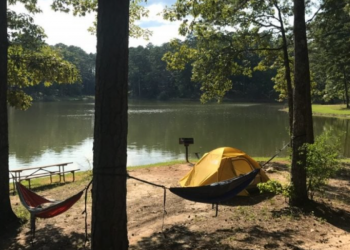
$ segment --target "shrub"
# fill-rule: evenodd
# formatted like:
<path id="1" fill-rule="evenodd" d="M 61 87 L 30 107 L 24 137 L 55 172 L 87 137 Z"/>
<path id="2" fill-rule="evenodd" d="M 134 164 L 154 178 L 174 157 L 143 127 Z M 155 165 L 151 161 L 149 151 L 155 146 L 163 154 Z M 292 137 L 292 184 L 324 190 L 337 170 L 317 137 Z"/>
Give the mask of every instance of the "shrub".
<path id="1" fill-rule="evenodd" d="M 260 192 L 261 193 L 265 192 L 277 194 L 282 194 L 284 197 L 289 198 L 290 196 L 290 185 L 283 185 L 279 182 L 274 180 L 270 180 L 264 183 L 260 183 L 257 185 Z"/>
<path id="2" fill-rule="evenodd" d="M 329 178 L 333 177 L 340 167 L 339 159 L 339 155 L 340 141 L 338 137 L 331 135 L 330 131 L 326 131 L 316 138 L 314 144 L 304 144 L 307 154 L 307 163 L 306 167 L 307 181 L 307 188 L 310 199 L 313 199 L 314 194 L 316 191 L 323 192 L 323 187 L 328 183 Z"/>
<path id="3" fill-rule="evenodd" d="M 334 135 L 331 135 L 331 131 L 326 131 L 316 138 L 314 144 L 306 144 L 303 146 L 307 153 L 306 165 L 307 185 L 308 196 L 312 200 L 314 196 L 315 192 L 324 192 L 324 188 L 330 178 L 333 177 L 340 168 L 339 156 L 340 142 L 340 138 Z M 285 197 L 289 199 L 292 194 L 292 187 L 290 184 L 284 185 L 275 180 L 271 180 L 265 183 L 259 183 L 258 187 L 261 193 L 264 192 L 268 192 L 276 194 L 281 194 Z"/>

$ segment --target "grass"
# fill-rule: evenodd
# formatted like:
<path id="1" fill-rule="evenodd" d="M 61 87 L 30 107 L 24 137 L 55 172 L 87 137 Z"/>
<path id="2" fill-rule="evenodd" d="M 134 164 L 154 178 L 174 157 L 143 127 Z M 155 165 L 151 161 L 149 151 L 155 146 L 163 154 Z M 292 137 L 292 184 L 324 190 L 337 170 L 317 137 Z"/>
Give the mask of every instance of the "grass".
<path id="1" fill-rule="evenodd" d="M 335 104 L 329 105 L 313 104 L 312 107 L 312 111 L 314 116 L 320 116 L 333 117 L 346 118 L 350 118 L 350 109 L 347 109 L 345 104 Z M 286 108 L 284 109 L 280 109 L 283 111 L 288 112 L 288 109 Z"/>
<path id="2" fill-rule="evenodd" d="M 53 187 L 60 185 L 59 178 L 58 176 L 53 176 L 53 181 L 50 185 L 50 178 L 48 177 L 39 178 L 31 180 L 31 185 L 32 189 L 37 189 L 35 188 L 49 185 Z M 184 163 L 184 160 L 173 160 L 175 161 L 170 161 L 151 164 L 128 167 L 127 166 L 127 170 L 139 169 L 155 167 L 160 167 Z M 92 178 L 92 170 L 85 171 L 75 172 L 75 182 L 77 185 L 82 182 L 86 182 Z M 264 163 L 270 159 L 270 157 L 253 157 L 253 159 L 259 162 Z M 287 157 L 277 157 L 272 160 L 273 162 L 280 161 L 285 161 L 289 162 L 291 158 Z M 68 173 L 66 176 L 66 181 L 71 183 L 72 178 L 72 174 Z M 350 158 L 341 159 L 341 163 L 350 163 Z M 199 160 L 197 159 L 189 159 L 189 163 L 190 162 L 194 164 Z M 12 190 L 13 186 L 10 182 L 10 189 Z M 27 181 L 22 182 L 27 186 Z"/>
<path id="3" fill-rule="evenodd" d="M 142 165 L 127 167 L 128 170 L 137 169 L 147 168 L 154 167 L 159 167 L 169 165 L 180 164 L 185 162 L 182 160 L 173 160 L 175 161 L 160 162 L 152 164 Z M 191 163 L 195 163 L 199 160 L 197 159 L 189 159 L 189 162 Z"/>
<path id="4" fill-rule="evenodd" d="M 46 187 L 49 185 L 53 187 L 60 185 L 62 184 L 59 181 L 59 176 L 55 175 L 53 176 L 52 177 L 52 184 L 50 183 L 50 179 L 49 177 L 45 177 L 33 179 L 31 181 L 31 189 L 35 189 L 39 187 Z M 92 175 L 92 170 L 89 170 L 85 171 L 75 172 L 75 183 L 79 184 L 81 182 L 86 182 L 86 181 L 91 179 Z M 69 173 L 65 175 L 66 182 L 68 182 L 68 183 L 72 181 L 73 177 L 71 173 Z M 28 182 L 26 181 L 21 181 L 22 185 L 28 186 Z M 13 188 L 13 184 L 11 182 L 10 184 L 10 190 L 14 189 Z"/>
<path id="5" fill-rule="evenodd" d="M 49 177 L 45 177 L 34 179 L 31 180 L 31 185 L 32 189 L 39 187 L 50 185 L 55 186 L 60 185 L 59 178 L 58 176 L 53 176 L 52 179 L 52 184 L 50 183 L 50 179 Z M 134 166 L 130 167 L 127 167 L 127 170 L 139 169 L 155 167 L 159 167 L 178 164 L 184 163 L 184 160 L 175 160 L 173 161 L 162 162 L 151 164 Z M 86 181 L 91 179 L 92 175 L 92 170 L 89 170 L 85 171 L 80 171 L 75 173 L 75 179 L 78 184 L 83 181 L 87 182 Z M 263 163 L 269 160 L 271 158 L 269 157 L 253 157 L 255 160 Z M 277 157 L 272 160 L 275 161 L 289 161 L 291 160 L 287 157 Z M 72 174 L 68 173 L 65 178 L 67 182 L 71 182 L 72 178 Z M 199 159 L 189 159 L 189 162 L 195 164 L 198 160 Z M 22 183 L 27 186 L 27 181 L 23 181 Z M 12 191 L 13 186 L 11 182 L 10 184 L 10 188 Z M 350 158 L 349 160 L 348 158 L 346 162 L 350 162 Z"/>
<path id="6" fill-rule="evenodd" d="M 272 157 L 252 157 L 254 160 L 260 162 L 264 163 L 270 159 Z M 290 161 L 290 158 L 288 157 L 277 157 L 273 159 L 272 162 L 281 161 Z"/>
<path id="7" fill-rule="evenodd" d="M 53 175 L 52 178 L 52 184 L 50 183 L 50 179 L 49 177 L 45 177 L 33 179 L 31 181 L 31 188 L 34 189 L 45 186 L 49 185 L 53 187 L 57 186 L 62 184 L 59 181 L 59 176 L 57 175 Z M 158 163 L 128 167 L 127 166 L 127 170 L 146 168 L 155 167 L 159 167 L 169 165 L 184 163 L 184 161 L 182 160 L 176 160 L 174 161 L 162 162 Z M 86 170 L 88 171 L 83 171 L 75 172 L 75 183 L 79 184 L 81 182 L 86 182 L 86 181 L 91 179 L 92 175 L 92 170 Z M 68 183 L 72 181 L 73 177 L 71 173 L 66 173 L 65 178 Z M 23 184 L 28 187 L 28 182 L 26 181 L 22 181 L 22 185 Z M 198 160 L 196 159 L 189 159 L 190 162 L 194 163 Z M 10 190 L 14 189 L 13 188 L 13 184 L 11 182 L 10 184 Z"/>
<path id="8" fill-rule="evenodd" d="M 344 163 L 348 163 L 349 165 L 350 161 L 350 158 L 344 158 L 339 160 L 341 161 L 339 162 Z"/>
<path id="9" fill-rule="evenodd" d="M 324 105 L 314 104 L 313 106 L 312 104 L 312 109 L 313 113 L 317 115 L 332 116 L 336 116 L 350 118 L 350 109 L 348 109 L 347 110 L 346 105 L 341 104 L 331 105 Z"/>
<path id="10" fill-rule="evenodd" d="M 16 206 L 12 206 L 13 210 L 16 215 L 20 220 L 22 224 L 24 224 L 28 221 L 30 220 L 30 214 L 26 208 L 23 206 L 20 205 Z"/>

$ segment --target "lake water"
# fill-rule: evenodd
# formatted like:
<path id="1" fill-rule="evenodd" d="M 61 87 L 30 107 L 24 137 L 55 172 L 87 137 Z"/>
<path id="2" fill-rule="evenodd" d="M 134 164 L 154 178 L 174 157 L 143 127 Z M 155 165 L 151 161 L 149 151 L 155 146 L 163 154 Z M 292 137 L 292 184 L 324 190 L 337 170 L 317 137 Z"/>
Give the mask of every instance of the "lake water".
<path id="1" fill-rule="evenodd" d="M 288 118 L 287 113 L 279 111 L 283 106 L 270 104 L 243 104 L 231 103 L 203 105 L 195 102 L 131 102 L 129 104 L 128 159 L 128 166 L 134 166 L 180 159 L 185 161 L 185 147 L 177 142 L 180 137 L 194 137 L 194 144 L 189 146 L 190 158 L 195 158 L 194 153 L 202 154 L 218 147 L 226 146 L 235 147 L 255 157 L 261 156 L 270 157 L 288 141 Z M 92 155 L 94 116 L 94 102 L 52 102 L 50 103 L 35 103 L 28 111 L 9 110 L 10 169 L 34 166 L 48 165 L 63 162 L 74 162 L 75 167 L 82 169 L 90 169 L 92 165 Z M 332 129 L 342 133 L 342 152 L 345 156 L 350 157 L 350 142 L 347 138 L 349 131 L 349 120 L 314 117 L 315 134 L 319 134 L 324 130 Z M 286 151 L 282 155 L 287 155 Z"/>

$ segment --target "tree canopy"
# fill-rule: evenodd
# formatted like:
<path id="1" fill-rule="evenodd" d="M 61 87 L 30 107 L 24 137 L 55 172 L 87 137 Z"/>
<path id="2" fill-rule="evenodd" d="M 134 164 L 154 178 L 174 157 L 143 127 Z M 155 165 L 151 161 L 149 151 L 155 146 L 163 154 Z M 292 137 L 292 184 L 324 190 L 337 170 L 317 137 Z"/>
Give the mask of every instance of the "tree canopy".
<path id="1" fill-rule="evenodd" d="M 287 47 L 289 43 L 286 36 L 288 32 L 288 19 L 291 14 L 291 4 L 287 1 L 219 1 L 197 1 L 187 0 L 185 1 L 178 1 L 172 6 L 164 11 L 164 18 L 172 21 L 181 20 L 182 24 L 179 30 L 180 34 L 191 37 L 196 43 L 191 42 L 181 44 L 176 39 L 171 44 L 176 50 L 172 53 L 166 53 L 165 58 L 169 67 L 175 69 L 181 69 L 185 63 L 191 61 L 193 66 L 192 79 L 201 83 L 203 92 L 202 100 L 206 101 L 213 98 L 220 100 L 233 86 L 231 75 L 244 75 L 251 76 L 254 69 L 261 70 L 271 66 L 278 57 L 278 53 L 282 53 L 283 46 Z M 260 63 L 252 65 L 249 59 L 258 54 L 262 60 L 269 65 Z"/>
<path id="2" fill-rule="evenodd" d="M 56 50 L 46 44 L 44 40 L 46 36 L 42 28 L 36 25 L 32 16 L 28 14 L 19 14 L 9 10 L 7 15 L 8 29 L 8 101 L 10 105 L 22 109 L 26 109 L 30 106 L 32 99 L 29 95 L 25 93 L 24 88 L 42 83 L 48 86 L 53 83 L 72 83 L 78 81 L 80 77 L 79 72 L 75 65 L 63 59 L 62 55 Z M 35 12 L 39 11 L 33 5 L 29 5 L 29 11 Z"/>
<path id="3" fill-rule="evenodd" d="M 311 45 L 311 64 L 315 77 L 315 79 L 319 85 L 318 89 L 319 91 L 318 96 L 319 94 L 324 101 L 331 101 L 339 99 L 344 100 L 347 105 L 347 108 L 350 108 L 349 98 L 348 79 L 350 67 L 350 13 L 347 11 L 348 1 L 343 0 L 339 1 L 327 0 L 329 1 L 322 1 L 318 14 L 315 17 L 310 25 Z"/>
<path id="4" fill-rule="evenodd" d="M 84 16 L 88 13 L 97 13 L 97 8 L 98 0 L 86 0 L 82 1 L 78 0 L 54 0 L 52 6 L 53 9 L 57 11 L 67 12 L 72 12 L 73 15 Z M 149 11 L 145 7 L 140 4 L 144 0 L 136 0 L 130 1 L 129 14 L 129 34 L 131 37 L 138 38 L 142 37 L 147 40 L 152 33 L 148 29 L 143 29 L 136 24 L 136 21 L 140 20 L 143 17 L 148 16 Z M 92 34 L 96 34 L 96 28 L 97 22 L 95 21 L 89 29 Z"/>

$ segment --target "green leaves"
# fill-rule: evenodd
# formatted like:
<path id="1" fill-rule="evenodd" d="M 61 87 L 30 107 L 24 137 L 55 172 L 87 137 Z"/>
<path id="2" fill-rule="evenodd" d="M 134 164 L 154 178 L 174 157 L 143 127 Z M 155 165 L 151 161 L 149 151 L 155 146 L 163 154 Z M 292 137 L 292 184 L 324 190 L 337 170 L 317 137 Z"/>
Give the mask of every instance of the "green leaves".
<path id="1" fill-rule="evenodd" d="M 303 145 L 307 153 L 307 163 L 306 167 L 307 179 L 307 187 L 311 200 L 316 191 L 321 192 L 329 179 L 334 176 L 339 169 L 339 154 L 340 142 L 338 137 L 331 134 L 331 131 L 325 131 L 324 133 L 317 137 L 314 144 L 309 144 Z"/>
<path id="2" fill-rule="evenodd" d="M 348 95 L 348 72 L 350 68 L 350 14 L 347 10 L 348 1 L 342 0 L 340 1 L 331 0 L 327 1 L 323 1 L 321 7 L 320 11 L 313 21 L 310 25 L 310 34 L 313 42 L 310 45 L 311 64 L 312 68 L 315 73 L 315 79 L 319 85 L 319 91 L 321 98 L 325 101 L 330 101 L 334 99 L 343 99 L 344 95 Z"/>
<path id="3" fill-rule="evenodd" d="M 97 11 L 97 1 L 95 0 L 54 0 L 51 6 L 55 11 L 59 11 L 68 13 L 68 12 L 72 11 L 73 15 L 84 16 L 88 13 L 95 12 Z"/>
<path id="4" fill-rule="evenodd" d="M 33 17 L 27 14 L 17 13 L 13 11 L 8 11 L 7 15 L 8 21 L 8 32 L 9 40 L 12 45 L 20 44 L 25 47 L 32 50 L 37 48 L 45 44 L 44 40 L 46 37 L 46 35 L 41 27 L 35 24 L 34 23 Z"/>
<path id="5" fill-rule="evenodd" d="M 58 53 L 48 46 L 42 46 L 39 50 L 35 51 L 28 50 L 19 45 L 13 45 L 9 47 L 8 54 L 9 59 L 8 68 L 8 79 L 10 87 L 19 87 L 21 88 L 38 84 L 43 81 L 45 82 L 70 83 L 80 80 L 77 68 L 72 64 L 64 60 Z"/>
<path id="6" fill-rule="evenodd" d="M 270 180 L 264 183 L 258 183 L 258 185 L 257 186 L 261 194 L 262 193 L 267 193 L 280 194 L 287 198 L 290 198 L 291 194 L 291 186 L 289 185 L 283 185 L 279 182 L 275 180 Z"/>
<path id="7" fill-rule="evenodd" d="M 236 75 L 252 76 L 252 68 L 256 66 L 251 64 L 252 58 L 257 55 L 262 59 L 266 58 L 265 65 L 261 64 L 255 70 L 267 70 L 278 56 L 278 51 L 282 46 L 282 29 L 290 38 L 289 31 L 283 26 L 288 24 L 292 10 L 290 1 L 271 1 L 257 0 L 253 1 L 239 0 L 208 1 L 198 0 L 178 0 L 175 4 L 163 12 L 163 18 L 172 21 L 182 21 L 179 31 L 180 35 L 192 37 L 195 42 L 185 43 L 180 45 L 172 41 L 172 47 L 176 51 L 167 53 L 164 58 L 170 68 L 174 70 L 182 70 L 187 63 L 191 63 L 193 67 L 192 81 L 201 82 L 203 94 L 201 98 L 203 102 L 213 99 L 220 101 L 233 86 L 232 78 Z"/>
<path id="8" fill-rule="evenodd" d="M 32 16 L 25 14 L 20 14 L 13 11 L 8 11 L 8 36 L 9 40 L 8 55 L 8 101 L 10 105 L 20 109 L 26 109 L 30 106 L 32 99 L 29 95 L 24 92 L 24 88 L 38 84 L 42 82 L 47 86 L 53 83 L 73 83 L 81 81 L 78 69 L 72 64 L 64 60 L 57 51 L 45 44 L 44 40 L 46 36 L 43 29 L 35 24 Z M 27 6 L 33 14 L 39 11 L 36 7 L 36 1 L 26 1 Z"/>
<path id="9" fill-rule="evenodd" d="M 97 0 L 54 0 L 51 6 L 55 11 L 59 11 L 68 13 L 71 12 L 76 16 L 84 16 L 89 13 L 97 13 Z M 147 29 L 143 29 L 134 23 L 139 20 L 143 17 L 148 17 L 149 11 L 143 6 L 139 4 L 143 1 L 141 0 L 134 0 L 130 2 L 130 7 L 129 12 L 130 10 L 129 21 L 129 34 L 131 37 L 138 38 L 142 37 L 147 40 L 153 33 Z M 96 20 L 88 30 L 92 35 L 96 35 L 96 28 L 97 22 Z"/>
<path id="10" fill-rule="evenodd" d="M 7 96 L 8 102 L 10 105 L 11 106 L 17 108 L 15 109 L 23 110 L 27 110 L 31 105 L 33 99 L 32 98 L 32 97 L 25 93 L 23 90 L 18 89 L 16 90 L 8 90 Z"/>
<path id="11" fill-rule="evenodd" d="M 23 91 L 23 88 L 36 85 L 42 82 L 47 86 L 51 85 L 53 83 L 73 83 L 81 81 L 79 72 L 76 66 L 64 60 L 58 52 L 48 46 L 42 46 L 41 48 L 34 51 L 26 48 L 20 45 L 11 45 L 8 50 L 8 79 L 9 97 L 8 99 L 11 106 L 22 109 L 26 109 L 31 105 L 32 98 Z"/>
<path id="12" fill-rule="evenodd" d="M 37 5 L 37 0 L 8 0 L 9 5 L 14 5 L 19 2 L 20 3 L 22 3 L 28 12 L 32 14 L 40 13 L 42 12 L 40 8 Z"/>

